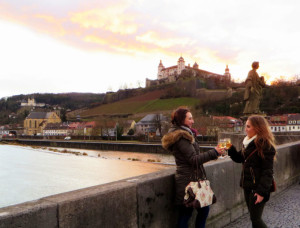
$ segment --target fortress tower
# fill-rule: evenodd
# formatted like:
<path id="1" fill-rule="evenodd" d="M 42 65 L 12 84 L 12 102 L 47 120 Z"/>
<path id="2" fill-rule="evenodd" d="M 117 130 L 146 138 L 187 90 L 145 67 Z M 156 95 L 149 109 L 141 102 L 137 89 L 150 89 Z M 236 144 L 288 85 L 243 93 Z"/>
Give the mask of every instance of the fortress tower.
<path id="1" fill-rule="evenodd" d="M 231 75 L 229 71 L 228 65 L 226 65 L 224 76 L 226 76 L 227 80 L 230 81 L 231 81 Z"/>
<path id="2" fill-rule="evenodd" d="M 162 63 L 162 61 L 161 59 L 158 67 L 158 72 L 157 77 L 158 79 L 162 79 L 163 78 L 163 74 L 162 69 L 163 71 L 164 67 Z"/>
<path id="3" fill-rule="evenodd" d="M 185 62 L 182 56 L 181 56 L 178 61 L 177 64 L 177 73 L 178 75 L 181 74 L 182 70 L 186 69 L 185 68 Z"/>

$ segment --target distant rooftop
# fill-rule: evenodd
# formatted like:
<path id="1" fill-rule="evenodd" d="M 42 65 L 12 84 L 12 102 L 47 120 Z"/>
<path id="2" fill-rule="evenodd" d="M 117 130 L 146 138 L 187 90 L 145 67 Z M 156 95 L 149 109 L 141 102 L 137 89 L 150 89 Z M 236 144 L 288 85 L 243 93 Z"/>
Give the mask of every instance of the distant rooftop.
<path id="1" fill-rule="evenodd" d="M 31 112 L 27 117 L 26 119 L 45 119 L 49 118 L 52 112 Z"/>

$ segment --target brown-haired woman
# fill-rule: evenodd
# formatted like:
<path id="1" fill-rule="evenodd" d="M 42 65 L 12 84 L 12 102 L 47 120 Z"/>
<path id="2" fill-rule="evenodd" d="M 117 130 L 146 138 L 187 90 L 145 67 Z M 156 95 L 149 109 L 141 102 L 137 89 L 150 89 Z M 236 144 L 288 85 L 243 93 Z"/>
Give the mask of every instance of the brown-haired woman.
<path id="1" fill-rule="evenodd" d="M 245 129 L 247 136 L 244 138 L 242 150 L 238 152 L 234 146 L 231 146 L 228 151 L 229 155 L 234 162 L 243 163 L 243 169 L 240 184 L 244 191 L 245 200 L 249 211 L 253 228 L 267 227 L 262 219 L 262 215 L 265 204 L 269 199 L 273 176 L 273 165 L 276 152 L 274 142 L 274 137 L 271 131 L 268 123 L 264 117 L 255 115 L 249 117 L 246 122 Z"/>
<path id="2" fill-rule="evenodd" d="M 196 170 L 196 161 L 200 167 L 201 166 L 200 170 L 200 174 L 203 178 L 205 174 L 201 172 L 201 170 L 204 170 L 203 163 L 219 158 L 217 157 L 224 152 L 224 149 L 218 148 L 213 149 L 206 152 L 200 153 L 199 145 L 195 137 L 195 130 L 191 128 L 194 122 L 191 112 L 185 107 L 180 107 L 173 112 L 171 117 L 173 126 L 169 130 L 169 131 L 162 139 L 162 144 L 164 148 L 172 152 L 175 158 L 176 166 L 175 182 L 176 186 L 176 196 L 175 203 L 178 207 L 179 210 L 178 227 L 188 227 L 188 222 L 193 212 L 193 208 L 183 206 L 185 192 L 185 188 L 191 180 L 191 176 Z M 206 219 L 209 212 L 209 207 L 197 208 L 198 213 L 196 220 L 196 227 L 205 227 Z"/>

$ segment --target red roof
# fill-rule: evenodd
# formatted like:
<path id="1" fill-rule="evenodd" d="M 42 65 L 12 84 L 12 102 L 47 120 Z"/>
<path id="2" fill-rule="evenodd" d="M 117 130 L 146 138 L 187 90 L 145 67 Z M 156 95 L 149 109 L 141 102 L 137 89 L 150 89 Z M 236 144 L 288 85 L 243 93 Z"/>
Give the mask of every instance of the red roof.
<path id="1" fill-rule="evenodd" d="M 177 69 L 177 65 L 169 67 L 163 69 L 162 71 L 164 71 L 175 68 Z"/>
<path id="2" fill-rule="evenodd" d="M 80 123 L 81 122 L 73 122 L 69 124 L 69 129 L 77 129 Z"/>
<path id="3" fill-rule="evenodd" d="M 212 116 L 213 121 L 218 125 L 223 127 L 233 127 L 237 125 L 242 125 L 242 121 L 233 117 L 229 116 Z"/>

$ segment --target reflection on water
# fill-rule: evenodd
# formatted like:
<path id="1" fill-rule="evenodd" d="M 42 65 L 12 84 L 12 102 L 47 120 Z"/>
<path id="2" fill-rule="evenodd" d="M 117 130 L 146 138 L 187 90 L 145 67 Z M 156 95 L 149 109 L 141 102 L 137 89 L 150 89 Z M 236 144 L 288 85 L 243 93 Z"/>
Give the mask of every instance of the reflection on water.
<path id="1" fill-rule="evenodd" d="M 6 145 L 0 145 L 0 207 L 2 207 L 36 199 L 55 194 L 78 189 L 106 183 L 135 176 L 149 173 L 168 168 L 167 165 L 125 160 L 129 158 L 136 158 L 142 155 L 137 153 L 107 152 L 100 152 L 100 159 L 97 151 L 92 151 L 88 152 L 88 156 L 78 156 L 71 154 L 66 154 L 56 153 L 45 150 L 37 149 L 33 149 L 29 147 L 25 147 Z M 105 157 L 115 159 L 102 159 Z"/>

